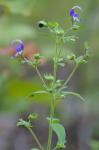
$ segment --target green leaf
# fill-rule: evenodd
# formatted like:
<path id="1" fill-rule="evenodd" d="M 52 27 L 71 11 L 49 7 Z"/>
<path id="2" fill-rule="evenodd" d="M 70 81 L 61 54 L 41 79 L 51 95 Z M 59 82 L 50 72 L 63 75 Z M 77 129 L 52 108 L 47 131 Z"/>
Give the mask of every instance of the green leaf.
<path id="1" fill-rule="evenodd" d="M 17 122 L 17 126 L 23 126 L 29 129 L 30 128 L 32 127 L 30 123 L 30 122 L 22 120 L 24 119 L 19 119 L 18 124 Z"/>
<path id="2" fill-rule="evenodd" d="M 65 138 L 66 134 L 65 136 L 65 131 L 64 127 L 60 124 L 52 124 L 53 131 L 57 134 L 58 138 L 58 141 L 56 147 L 59 148 L 65 148 L 65 142 L 66 144 Z"/>
<path id="3" fill-rule="evenodd" d="M 53 81 L 54 80 L 54 76 L 50 74 L 44 74 L 44 78 L 49 81 Z"/>
<path id="4" fill-rule="evenodd" d="M 40 94 L 48 94 L 48 92 L 46 91 L 35 91 L 37 92 L 33 92 L 30 96 L 34 96 Z"/>
<path id="5" fill-rule="evenodd" d="M 51 121 L 51 118 L 47 118 L 49 121 L 53 130 L 56 134 L 58 138 L 58 141 L 56 145 L 56 148 L 65 148 L 66 138 L 65 128 L 60 124 L 59 119 L 55 118 L 54 117 Z"/>
<path id="6" fill-rule="evenodd" d="M 62 92 L 66 95 L 64 96 L 72 95 L 70 96 L 75 96 L 82 100 L 84 103 L 85 101 L 85 99 L 79 94 L 75 92 Z"/>

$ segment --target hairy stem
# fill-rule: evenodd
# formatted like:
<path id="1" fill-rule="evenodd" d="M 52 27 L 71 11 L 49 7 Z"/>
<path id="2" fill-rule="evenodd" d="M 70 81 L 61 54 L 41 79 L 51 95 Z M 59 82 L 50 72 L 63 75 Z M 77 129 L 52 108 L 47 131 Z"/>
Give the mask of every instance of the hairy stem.
<path id="1" fill-rule="evenodd" d="M 67 85 L 70 80 L 74 74 L 77 68 L 77 65 L 75 65 L 75 66 L 70 74 L 64 83 L 63 86 Z"/>
<path id="2" fill-rule="evenodd" d="M 55 58 L 54 63 L 54 84 L 56 80 L 56 76 L 57 66 L 57 61 L 58 49 L 58 44 L 57 40 L 58 40 L 56 36 L 56 43 L 55 48 L 56 46 L 55 50 L 56 49 L 55 53 L 55 57 L 54 60 Z"/>
<path id="3" fill-rule="evenodd" d="M 62 86 L 59 90 L 60 92 L 63 88 L 64 87 L 68 84 L 75 72 L 77 68 L 77 65 L 75 65 L 75 66 L 70 74 Z"/>
<path id="4" fill-rule="evenodd" d="M 35 140 L 40 149 L 40 150 L 44 150 L 44 149 L 40 143 L 40 142 L 37 137 L 33 130 L 30 128 L 28 129 Z"/>
<path id="5" fill-rule="evenodd" d="M 54 116 L 54 105 L 55 101 L 55 97 L 53 94 L 53 99 L 51 101 L 51 106 L 50 113 L 50 117 L 49 130 L 48 141 L 47 150 L 51 150 L 52 136 L 52 127 L 51 126 L 52 120 Z M 58 38 L 56 35 L 56 45 L 55 48 L 56 46 L 55 50 L 56 48 L 55 53 L 54 64 L 54 68 L 53 75 L 54 73 L 54 78 L 53 87 L 56 82 L 57 69 L 57 65 L 58 53 Z"/>
<path id="6" fill-rule="evenodd" d="M 51 146 L 52 138 L 52 127 L 51 126 L 52 120 L 54 116 L 54 99 L 51 100 L 51 105 L 50 116 L 49 129 L 48 141 L 47 150 L 51 150 Z"/>
<path id="7" fill-rule="evenodd" d="M 47 90 L 47 86 L 40 72 L 38 68 L 37 67 L 35 68 L 38 75 L 43 84 L 43 85 Z"/>

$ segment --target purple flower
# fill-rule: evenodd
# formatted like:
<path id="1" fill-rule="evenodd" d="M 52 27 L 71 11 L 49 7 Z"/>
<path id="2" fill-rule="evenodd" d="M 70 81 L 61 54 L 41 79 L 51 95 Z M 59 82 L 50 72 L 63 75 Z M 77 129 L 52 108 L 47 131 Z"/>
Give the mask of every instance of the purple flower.
<path id="1" fill-rule="evenodd" d="M 75 12 L 74 8 L 75 9 L 77 9 L 81 10 L 81 7 L 77 6 L 74 6 L 70 11 L 70 15 L 73 19 L 75 21 L 79 22 L 79 14 Z"/>
<path id="2" fill-rule="evenodd" d="M 19 56 L 17 55 L 22 55 L 24 48 L 24 43 L 20 40 L 15 40 L 11 43 L 14 44 L 16 44 L 16 52 L 15 57 Z"/>

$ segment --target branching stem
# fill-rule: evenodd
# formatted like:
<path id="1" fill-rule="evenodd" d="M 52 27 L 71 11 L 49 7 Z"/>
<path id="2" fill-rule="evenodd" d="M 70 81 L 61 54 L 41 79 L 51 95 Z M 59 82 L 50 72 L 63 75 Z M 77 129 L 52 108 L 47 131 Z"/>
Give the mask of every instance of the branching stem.
<path id="1" fill-rule="evenodd" d="M 37 67 L 35 68 L 38 75 L 43 84 L 43 85 L 47 90 L 47 86 L 40 72 L 38 68 Z"/>
<path id="2" fill-rule="evenodd" d="M 77 65 L 75 65 L 75 66 L 70 74 L 64 83 L 63 86 L 67 85 L 70 80 L 74 74 L 77 68 Z"/>
<path id="3" fill-rule="evenodd" d="M 68 84 L 75 72 L 77 68 L 77 65 L 75 65 L 75 66 L 70 74 L 62 86 L 59 90 L 60 91 Z"/>
<path id="4" fill-rule="evenodd" d="M 33 130 L 30 128 L 28 128 L 28 129 L 35 140 L 40 149 L 40 150 L 44 150 L 44 149 L 41 144 Z"/>

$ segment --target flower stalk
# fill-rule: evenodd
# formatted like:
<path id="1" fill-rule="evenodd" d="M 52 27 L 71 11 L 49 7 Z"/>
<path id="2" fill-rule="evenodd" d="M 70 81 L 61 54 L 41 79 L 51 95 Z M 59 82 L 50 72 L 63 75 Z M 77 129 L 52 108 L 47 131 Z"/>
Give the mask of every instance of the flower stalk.
<path id="1" fill-rule="evenodd" d="M 40 150 L 44 150 L 44 149 L 41 144 L 33 130 L 30 128 L 28 128 L 29 131 L 35 140 L 40 149 Z"/>

